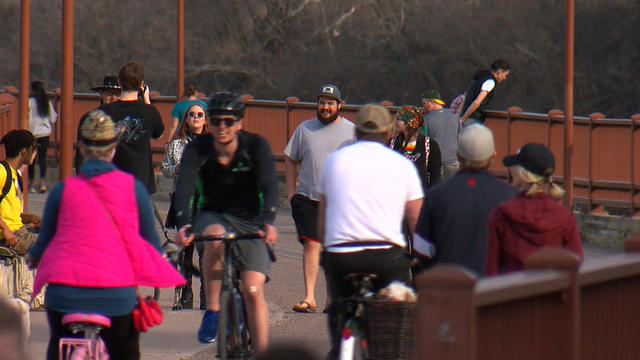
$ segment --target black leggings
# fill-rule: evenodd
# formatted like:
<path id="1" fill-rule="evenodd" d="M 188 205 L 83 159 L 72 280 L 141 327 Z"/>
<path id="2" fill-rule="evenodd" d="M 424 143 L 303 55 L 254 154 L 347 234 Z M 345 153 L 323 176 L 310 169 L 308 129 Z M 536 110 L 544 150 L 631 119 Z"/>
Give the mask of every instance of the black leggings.
<path id="1" fill-rule="evenodd" d="M 110 317 L 112 323 L 110 328 L 101 330 L 100 334 L 105 343 L 108 352 L 111 359 L 136 360 L 140 359 L 139 340 L 139 334 L 135 329 L 133 323 L 133 318 L 131 314 L 126 315 Z M 83 334 L 72 334 L 67 328 L 62 325 L 62 321 L 63 313 L 52 310 L 47 310 L 47 314 L 50 331 L 50 338 L 47 351 L 47 360 L 59 360 L 59 341 L 61 337 L 83 337 Z"/>
<path id="2" fill-rule="evenodd" d="M 47 155 L 47 150 L 49 145 L 50 139 L 48 135 L 44 137 L 40 137 L 36 139 L 38 145 L 36 158 L 33 165 L 29 165 L 28 171 L 30 184 L 34 184 L 33 183 L 35 172 L 35 164 L 38 163 L 40 170 L 40 179 L 46 179 L 46 175 L 47 165 L 46 161 Z"/>

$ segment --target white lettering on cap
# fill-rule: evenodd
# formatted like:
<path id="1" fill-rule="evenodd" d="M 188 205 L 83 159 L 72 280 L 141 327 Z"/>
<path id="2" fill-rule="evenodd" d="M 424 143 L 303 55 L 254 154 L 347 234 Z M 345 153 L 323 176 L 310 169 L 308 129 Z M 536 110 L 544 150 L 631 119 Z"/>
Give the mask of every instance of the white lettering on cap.
<path id="1" fill-rule="evenodd" d="M 334 89 L 331 87 L 324 87 L 322 92 L 325 93 L 333 94 L 334 93 Z"/>

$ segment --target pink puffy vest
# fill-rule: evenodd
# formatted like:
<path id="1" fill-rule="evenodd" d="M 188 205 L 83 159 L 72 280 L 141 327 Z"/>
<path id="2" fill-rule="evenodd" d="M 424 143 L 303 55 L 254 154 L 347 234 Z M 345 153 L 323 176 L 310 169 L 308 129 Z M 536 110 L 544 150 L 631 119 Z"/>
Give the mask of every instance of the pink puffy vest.
<path id="1" fill-rule="evenodd" d="M 34 282 L 33 297 L 37 295 L 45 283 L 53 283 L 81 287 L 109 288 L 135 286 L 169 287 L 185 284 L 185 279 L 162 256 L 150 243 L 140 236 L 137 204 L 134 189 L 134 177 L 117 169 L 91 178 L 76 176 L 65 179 L 60 205 L 56 230 L 39 263 Z"/>

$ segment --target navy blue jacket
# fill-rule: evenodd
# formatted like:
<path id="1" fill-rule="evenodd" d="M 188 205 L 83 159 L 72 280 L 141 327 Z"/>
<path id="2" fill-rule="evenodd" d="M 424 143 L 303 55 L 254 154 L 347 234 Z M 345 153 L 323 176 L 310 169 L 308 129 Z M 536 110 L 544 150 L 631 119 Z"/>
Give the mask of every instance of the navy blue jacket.
<path id="1" fill-rule="evenodd" d="M 433 258 L 433 263 L 452 263 L 462 265 L 480 275 L 484 274 L 487 249 L 487 225 L 490 212 L 500 204 L 518 194 L 518 190 L 484 171 L 466 171 L 462 170 L 451 179 L 429 189 L 425 194 L 424 201 L 415 232 L 418 235 L 414 241 L 428 240 L 435 248 L 435 254 Z"/>

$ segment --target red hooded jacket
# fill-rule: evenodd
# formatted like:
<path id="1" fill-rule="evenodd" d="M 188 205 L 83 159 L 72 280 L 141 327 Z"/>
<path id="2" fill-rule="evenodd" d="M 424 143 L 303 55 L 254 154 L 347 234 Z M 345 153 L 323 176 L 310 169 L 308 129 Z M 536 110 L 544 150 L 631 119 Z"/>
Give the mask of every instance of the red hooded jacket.
<path id="1" fill-rule="evenodd" d="M 581 240 L 574 214 L 545 193 L 537 193 L 529 197 L 522 192 L 515 197 L 501 204 L 490 213 L 488 225 L 488 238 L 486 268 L 486 275 L 492 275 L 500 273 L 521 270 L 523 259 L 533 252 L 543 247 L 561 247 L 571 251 L 583 259 Z"/>

